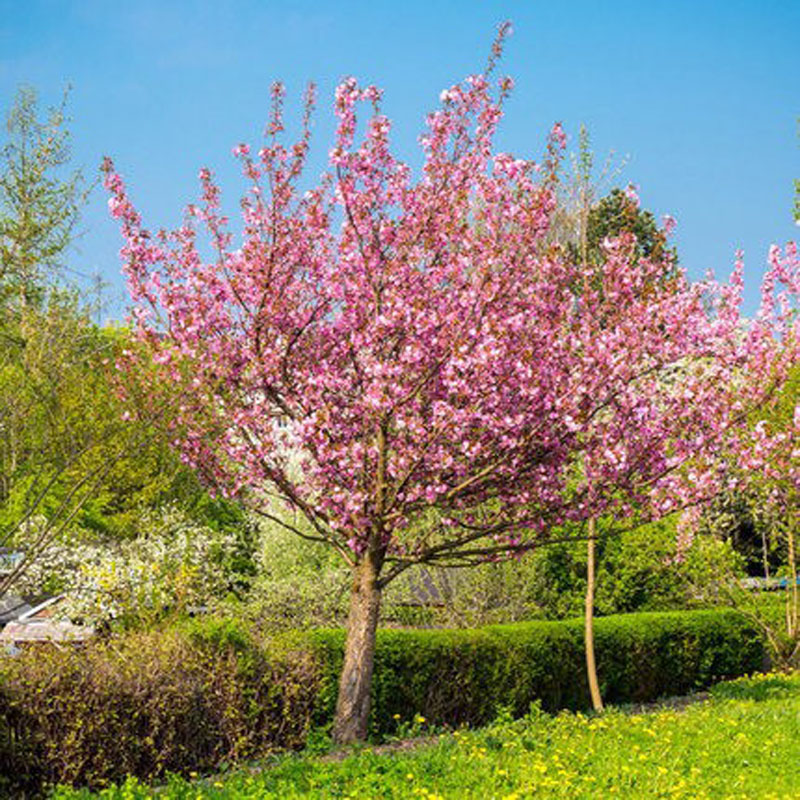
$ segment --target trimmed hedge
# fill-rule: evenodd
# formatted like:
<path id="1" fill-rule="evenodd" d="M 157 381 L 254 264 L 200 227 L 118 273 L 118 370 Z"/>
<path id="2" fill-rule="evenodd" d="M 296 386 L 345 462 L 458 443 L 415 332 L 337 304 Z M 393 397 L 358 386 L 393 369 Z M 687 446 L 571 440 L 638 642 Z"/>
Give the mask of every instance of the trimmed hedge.
<path id="1" fill-rule="evenodd" d="M 591 708 L 585 669 L 582 620 L 542 621 L 491 626 L 473 630 L 379 630 L 376 652 L 371 729 L 376 735 L 395 731 L 398 713 L 403 721 L 418 713 L 432 724 L 477 726 L 489 722 L 501 708 L 509 708 L 514 715 L 523 715 L 535 701 L 546 710 Z M 608 703 L 643 702 L 705 688 L 716 682 L 763 669 L 766 648 L 756 627 L 731 609 L 686 612 L 644 613 L 598 618 L 595 622 L 595 646 L 602 694 Z M 323 630 L 310 634 L 326 668 L 316 718 L 320 724 L 332 718 L 345 634 L 337 630 Z"/>
<path id="2" fill-rule="evenodd" d="M 170 771 L 183 773 L 218 769 L 223 763 L 259 757 L 278 749 L 303 747 L 311 725 L 327 725 L 332 719 L 344 640 L 343 630 L 290 634 L 263 643 L 235 623 L 204 620 L 190 625 L 91 644 L 83 649 L 37 648 L 15 658 L 0 659 L 0 793 L 15 793 L 58 782 L 99 787 L 130 774 L 152 783 Z M 420 713 L 432 724 L 481 725 L 492 719 L 501 707 L 522 715 L 535 700 L 548 710 L 588 707 L 581 621 L 497 625 L 475 630 L 380 630 L 374 679 L 372 731 L 379 735 L 397 730 L 396 713 L 405 721 Z M 604 695 L 609 702 L 647 701 L 666 694 L 679 694 L 762 668 L 765 648 L 755 628 L 731 610 L 624 615 L 597 619 L 595 632 L 598 667 Z"/>

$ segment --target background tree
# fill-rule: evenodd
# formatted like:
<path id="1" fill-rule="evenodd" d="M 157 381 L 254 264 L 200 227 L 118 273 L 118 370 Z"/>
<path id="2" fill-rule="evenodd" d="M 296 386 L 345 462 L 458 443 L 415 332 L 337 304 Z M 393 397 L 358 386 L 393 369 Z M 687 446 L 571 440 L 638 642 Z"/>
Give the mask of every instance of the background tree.
<path id="1" fill-rule="evenodd" d="M 62 178 L 63 169 L 70 162 L 70 134 L 67 124 L 66 111 L 67 91 L 59 108 L 51 109 L 44 119 L 40 118 L 36 91 L 28 86 L 19 90 L 7 117 L 6 124 L 7 140 L 0 153 L 0 300 L 5 304 L 12 297 L 22 302 L 40 300 L 45 284 L 52 284 L 63 264 L 63 258 L 73 239 L 77 222 L 87 193 L 80 170 Z"/>
<path id="2" fill-rule="evenodd" d="M 334 730 L 337 742 L 366 736 L 376 630 L 383 588 L 414 563 L 466 565 L 525 551 L 557 536 L 561 525 L 605 516 L 660 515 L 708 490 L 715 477 L 708 471 L 683 477 L 679 469 L 703 442 L 712 446 L 736 415 L 730 385 L 733 371 L 757 358 L 774 366 L 771 380 L 751 385 L 740 402 L 756 401 L 785 371 L 764 331 L 775 321 L 766 313 L 754 338 L 740 331 L 740 280 L 731 286 L 690 285 L 666 258 L 636 258 L 634 238 L 626 234 L 606 243 L 603 265 L 578 265 L 544 240 L 555 201 L 552 175 L 564 138 L 558 125 L 552 135 L 541 183 L 533 164 L 492 150 L 492 139 L 510 83 L 504 78 L 495 93 L 488 77 L 501 48 L 497 41 L 488 72 L 447 89 L 422 138 L 425 160 L 419 179 L 388 150 L 389 121 L 379 112 L 380 92 L 347 79 L 336 91 L 337 133 L 328 174 L 312 189 L 298 190 L 309 143 L 310 98 L 303 135 L 290 149 L 281 144 L 283 89 L 275 87 L 267 142 L 255 159 L 245 144 L 235 148 L 251 187 L 243 199 L 244 239 L 238 248 L 219 209 L 220 193 L 208 170 L 201 170 L 202 203 L 190 206 L 183 227 L 154 237 L 143 227 L 121 180 L 108 161 L 105 181 L 125 238 L 123 256 L 141 341 L 150 357 L 143 363 L 134 351 L 120 361 L 125 386 L 153 408 L 170 408 L 170 437 L 208 482 L 296 533 L 325 543 L 340 553 L 351 569 L 350 613 Z M 197 246 L 197 223 L 206 226 L 216 257 L 206 262 Z M 358 103 L 374 107 L 362 140 L 356 141 Z M 283 507 L 302 515 L 312 531 L 294 525 L 275 510 Z"/>
<path id="3" fill-rule="evenodd" d="M 587 248 L 587 259 L 598 261 L 603 259 L 602 244 L 607 237 L 615 237 L 624 232 L 632 233 L 636 238 L 636 257 L 661 259 L 669 253 L 676 261 L 676 252 L 667 246 L 667 232 L 659 227 L 652 213 L 646 210 L 641 209 L 634 189 L 630 185 L 627 191 L 616 187 L 607 195 L 591 205 L 588 211 L 586 228 Z"/>
<path id="4" fill-rule="evenodd" d="M 581 124 L 578 137 L 578 150 L 570 156 L 568 169 L 559 171 L 557 187 L 558 204 L 553 213 L 548 240 L 566 247 L 570 258 L 600 263 L 604 257 L 602 245 L 607 238 L 614 238 L 623 233 L 631 233 L 636 237 L 635 257 L 660 258 L 670 254 L 677 268 L 678 262 L 676 249 L 668 247 L 668 239 L 675 222 L 669 215 L 665 215 L 663 227 L 659 226 L 652 212 L 642 208 L 634 185 L 629 183 L 622 189 L 617 184 L 625 166 L 625 161 L 614 164 L 614 154 L 610 153 L 597 173 L 588 129 Z"/>
<path id="5" fill-rule="evenodd" d="M 783 668 L 795 668 L 800 658 L 800 590 L 798 586 L 797 545 L 800 528 L 800 408 L 800 365 L 794 368 L 783 388 L 740 429 L 732 441 L 726 467 L 730 474 L 728 491 L 723 497 L 724 502 L 701 513 L 698 508 L 683 524 L 692 535 L 695 530 L 718 537 L 727 535 L 740 524 L 741 513 L 730 513 L 730 506 L 744 506 L 753 525 L 763 538 L 762 562 L 764 571 L 763 583 L 749 578 L 746 583 L 728 570 L 716 576 L 716 592 L 721 600 L 740 609 L 754 620 L 764 632 L 777 665 Z M 775 601 L 780 595 L 783 589 L 782 609 Z"/>
<path id="6" fill-rule="evenodd" d="M 192 471 L 182 464 L 150 419 L 143 415 L 131 420 L 137 409 L 117 396 L 114 361 L 130 344 L 128 332 L 120 329 L 101 329 L 94 325 L 76 294 L 49 289 L 41 307 L 26 306 L 16 310 L 15 337 L 0 338 L 0 544 L 24 554 L 16 569 L 0 581 L 0 595 L 16 584 L 30 593 L 67 588 L 74 582 L 66 572 L 77 562 L 67 555 L 71 547 L 117 550 L 123 541 L 138 538 L 155 508 L 175 504 L 197 523 L 246 535 L 244 514 L 230 503 L 209 498 Z M 42 581 L 38 588 L 23 576 L 40 559 L 34 574 Z M 56 543 L 63 557 L 60 564 L 46 554 Z"/>
<path id="7" fill-rule="evenodd" d="M 9 590 L 53 544 L 80 546 L 136 537 L 143 514 L 164 503 L 176 503 L 204 522 L 239 529 L 244 516 L 232 506 L 210 500 L 190 470 L 183 466 L 154 427 L 141 420 L 132 426 L 122 420 L 136 411 L 121 402 L 113 379 L 115 358 L 131 343 L 125 329 L 102 329 L 91 322 L 91 307 L 60 277 L 64 257 L 72 241 L 85 193 L 80 170 L 62 177 L 69 164 L 69 138 L 64 103 L 41 121 L 33 89 L 19 91 L 8 117 L 8 142 L 3 146 L 0 168 L 0 546 L 12 547 L 25 556 L 0 583 L 0 595 Z M 69 576 L 58 573 L 59 563 L 45 559 L 51 570 L 38 587 L 19 582 L 35 594 L 45 586 L 69 585 Z"/>
<path id="8" fill-rule="evenodd" d="M 113 361 L 115 342 L 92 325 L 74 298 L 58 297 L 51 292 L 43 307 L 24 306 L 16 312 L 16 338 L 0 340 L 0 544 L 14 546 L 26 555 L 19 564 L 0 584 L 0 595 L 7 590 L 50 543 L 80 526 L 82 512 L 95 500 L 125 455 L 144 446 L 148 436 L 144 429 L 135 430 L 121 419 L 122 410 L 108 379 L 108 364 Z"/>

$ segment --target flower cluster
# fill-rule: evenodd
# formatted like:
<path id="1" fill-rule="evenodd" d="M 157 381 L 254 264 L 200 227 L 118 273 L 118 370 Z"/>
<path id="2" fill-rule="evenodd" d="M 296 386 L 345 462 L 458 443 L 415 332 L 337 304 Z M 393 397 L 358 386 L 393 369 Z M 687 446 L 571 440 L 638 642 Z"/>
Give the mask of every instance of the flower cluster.
<path id="1" fill-rule="evenodd" d="M 229 577 L 220 566 L 236 547 L 233 534 L 218 532 L 192 521 L 176 507 L 168 506 L 160 510 L 143 516 L 141 533 L 137 538 L 113 544 L 85 543 L 53 544 L 33 562 L 20 582 L 19 590 L 27 594 L 36 595 L 47 590 L 66 594 L 58 608 L 58 613 L 71 619 L 95 623 L 121 618 L 129 622 L 158 619 L 167 613 L 206 603 L 225 594 Z"/>

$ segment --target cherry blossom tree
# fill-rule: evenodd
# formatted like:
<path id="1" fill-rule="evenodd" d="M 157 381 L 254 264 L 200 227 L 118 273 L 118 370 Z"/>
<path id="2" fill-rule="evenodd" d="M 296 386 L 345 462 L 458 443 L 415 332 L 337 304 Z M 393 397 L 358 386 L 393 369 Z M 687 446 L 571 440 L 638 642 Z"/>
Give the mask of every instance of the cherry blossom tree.
<path id="1" fill-rule="evenodd" d="M 753 615 L 762 626 L 779 665 L 785 668 L 796 668 L 800 655 L 800 588 L 798 584 L 798 535 L 800 531 L 800 397 L 795 383 L 794 407 L 776 408 L 770 418 L 759 420 L 750 432 L 751 437 L 743 436 L 739 439 L 739 483 L 758 503 L 757 514 L 760 522 L 778 544 L 785 547 L 785 624 L 783 628 L 770 623 L 756 606 Z"/>
<path id="2" fill-rule="evenodd" d="M 764 538 L 765 589 L 785 583 L 785 619 L 778 626 L 759 602 L 752 588 L 744 590 L 733 576 L 727 576 L 722 587 L 726 600 L 741 609 L 761 627 L 770 644 L 775 663 L 784 668 L 795 668 L 800 658 L 800 590 L 798 586 L 797 545 L 800 528 L 800 364 L 797 360 L 798 320 L 797 296 L 800 292 L 800 263 L 795 245 L 791 243 L 783 254 L 776 246 L 770 250 L 771 275 L 780 276 L 788 287 L 793 286 L 794 304 L 788 291 L 778 295 L 778 325 L 773 330 L 773 336 L 794 358 L 795 362 L 779 391 L 772 394 L 751 414 L 747 424 L 737 426 L 730 431 L 726 450 L 722 451 L 727 491 L 723 499 L 734 497 L 744 499 Z M 688 543 L 697 529 L 709 528 L 716 533 L 726 517 L 694 508 L 683 517 L 682 527 L 685 532 L 683 544 Z M 782 580 L 770 579 L 767 570 L 767 538 L 784 553 L 785 569 Z M 768 277 L 761 310 L 774 308 Z M 768 380 L 767 364 L 762 362 L 750 380 Z"/>
<path id="3" fill-rule="evenodd" d="M 125 242 L 122 253 L 139 337 L 150 355 L 146 368 L 133 352 L 119 361 L 122 381 L 145 402 L 172 410 L 171 437 L 184 458 L 223 494 L 239 497 L 264 515 L 336 549 L 352 568 L 352 592 L 334 733 L 339 743 L 366 736 L 376 631 L 383 587 L 412 565 L 422 563 L 462 565 L 519 554 L 556 536 L 561 524 L 605 515 L 660 514 L 707 491 L 716 478 L 704 469 L 688 480 L 680 468 L 698 449 L 716 440 L 737 412 L 731 390 L 733 373 L 758 355 L 769 363 L 772 351 L 767 316 L 763 339 L 741 332 L 739 312 L 741 273 L 730 286 L 691 285 L 668 257 L 633 258 L 635 242 L 629 234 L 606 242 L 603 264 L 576 264 L 545 236 L 555 203 L 554 178 L 565 135 L 554 126 L 541 164 L 493 151 L 493 137 L 512 81 L 493 77 L 504 29 L 486 71 L 444 91 L 420 139 L 425 161 L 418 175 L 391 154 L 389 120 L 380 112 L 381 91 L 348 78 L 336 90 L 337 131 L 328 171 L 309 188 L 303 183 L 314 89 L 309 89 L 303 133 L 291 148 L 283 144 L 282 86 L 275 86 L 265 146 L 254 154 L 244 143 L 234 148 L 250 187 L 241 201 L 243 233 L 237 246 L 210 171 L 201 170 L 202 202 L 188 207 L 186 223 L 173 232 L 148 233 L 110 161 L 105 166 L 111 213 L 121 221 Z M 303 516 L 313 532 L 290 523 L 279 504 Z M 360 106 L 372 107 L 363 136 L 357 136 Z M 204 227 L 214 252 L 210 259 L 196 240 Z M 154 364 L 160 379 L 145 384 L 139 374 L 151 375 Z"/>

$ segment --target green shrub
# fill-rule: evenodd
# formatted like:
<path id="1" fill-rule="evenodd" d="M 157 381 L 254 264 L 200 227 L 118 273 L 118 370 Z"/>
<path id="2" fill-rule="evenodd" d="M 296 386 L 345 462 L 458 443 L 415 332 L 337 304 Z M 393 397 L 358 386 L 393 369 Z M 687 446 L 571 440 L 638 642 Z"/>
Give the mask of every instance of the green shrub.
<path id="1" fill-rule="evenodd" d="M 532 702 L 539 701 L 545 710 L 590 708 L 590 700 L 586 680 L 582 620 L 522 622 L 470 630 L 379 630 L 375 663 L 372 730 L 378 734 L 391 733 L 400 721 L 419 713 L 433 725 L 482 725 L 492 719 L 500 708 L 509 708 L 516 717 L 526 712 Z M 764 661 L 764 644 L 753 625 L 734 612 L 723 610 L 684 612 L 646 613 L 599 618 L 595 622 L 596 651 L 601 688 L 608 703 L 641 702 L 707 687 L 717 681 L 762 669 Z M 332 718 L 344 639 L 343 631 L 325 630 L 309 634 L 326 667 L 318 706 L 317 723 L 322 723 Z"/>
<path id="2" fill-rule="evenodd" d="M 0 774 L 14 777 L 17 792 L 46 783 L 85 784 L 96 787 L 131 774 L 151 781 L 171 771 L 182 772 L 216 769 L 221 763 L 260 756 L 277 748 L 297 748 L 304 744 L 316 693 L 316 670 L 307 652 L 270 654 L 233 625 L 210 622 L 181 629 L 135 634 L 79 649 L 38 648 L 14 659 L 3 659 L 0 692 L 0 715 L 5 722 L 0 749 Z"/>

